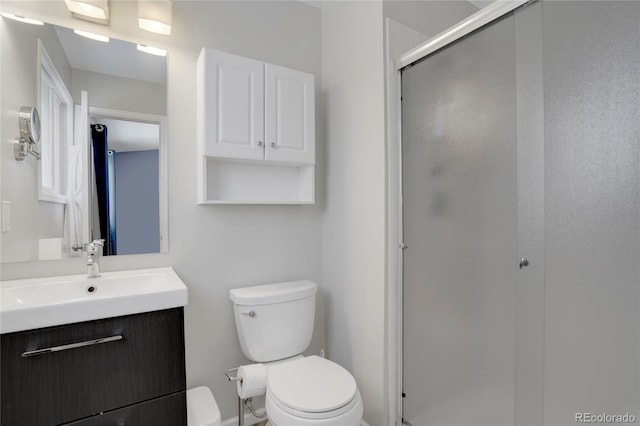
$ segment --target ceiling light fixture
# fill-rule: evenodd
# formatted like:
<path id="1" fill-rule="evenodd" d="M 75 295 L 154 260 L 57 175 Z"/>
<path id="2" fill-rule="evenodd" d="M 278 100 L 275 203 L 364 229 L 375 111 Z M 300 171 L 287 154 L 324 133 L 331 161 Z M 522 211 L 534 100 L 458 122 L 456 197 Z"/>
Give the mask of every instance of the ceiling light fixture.
<path id="1" fill-rule="evenodd" d="M 4 12 L 0 12 L 0 16 L 1 15 L 6 18 L 25 23 L 36 25 L 43 25 L 45 24 L 41 21 L 26 17 L 9 13 Z"/>
<path id="2" fill-rule="evenodd" d="M 109 20 L 109 11 L 108 0 L 65 0 L 66 6 L 72 13 L 73 17 L 86 20 L 97 23 L 108 24 Z"/>
<path id="3" fill-rule="evenodd" d="M 138 44 L 137 45 L 137 49 L 140 51 L 150 54 L 158 56 L 166 56 L 167 52 L 166 50 L 146 45 Z"/>
<path id="4" fill-rule="evenodd" d="M 140 28 L 144 30 L 160 34 L 167 35 L 171 35 L 172 11 L 172 2 L 168 0 L 138 0 L 138 23 Z"/>
<path id="5" fill-rule="evenodd" d="M 75 29 L 74 28 L 74 33 L 80 36 L 81 36 L 94 40 L 102 42 L 108 42 L 110 41 L 109 37 L 102 35 L 92 33 Z"/>

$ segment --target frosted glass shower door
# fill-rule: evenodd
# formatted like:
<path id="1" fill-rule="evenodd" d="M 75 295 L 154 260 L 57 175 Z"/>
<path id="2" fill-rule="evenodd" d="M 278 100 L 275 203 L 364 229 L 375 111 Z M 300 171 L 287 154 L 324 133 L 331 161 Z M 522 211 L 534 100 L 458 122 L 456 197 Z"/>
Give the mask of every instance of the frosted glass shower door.
<path id="1" fill-rule="evenodd" d="M 543 2 L 542 10 L 544 82 L 545 194 L 545 312 L 544 425 L 576 424 L 576 412 L 636 416 L 635 425 L 640 422 L 638 406 L 640 399 L 639 365 L 640 207 L 639 199 L 640 71 L 640 1 L 597 1 L 563 2 Z"/>
<path id="2" fill-rule="evenodd" d="M 562 426 L 589 422 L 595 418 L 640 421 L 640 1 L 539 1 L 521 8 L 402 71 L 403 223 L 405 249 L 403 263 L 403 420 L 415 426 L 530 425 Z M 530 264 L 519 269 L 519 259 L 526 256 Z"/>
<path id="3" fill-rule="evenodd" d="M 480 425 L 513 425 L 515 400 L 517 237 L 517 183 L 515 49 L 515 19 L 512 15 L 438 52 L 402 72 L 403 180 L 403 213 L 404 241 L 408 248 L 404 253 L 403 283 L 403 418 L 413 426 Z"/>

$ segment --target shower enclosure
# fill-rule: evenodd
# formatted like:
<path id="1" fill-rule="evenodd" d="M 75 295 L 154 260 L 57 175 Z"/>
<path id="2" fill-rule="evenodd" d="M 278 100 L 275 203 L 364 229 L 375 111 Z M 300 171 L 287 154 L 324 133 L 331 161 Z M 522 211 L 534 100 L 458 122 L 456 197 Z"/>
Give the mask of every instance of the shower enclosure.
<path id="1" fill-rule="evenodd" d="M 446 425 L 571 425 L 602 419 L 606 423 L 640 422 L 640 108 L 640 1 L 540 1 L 525 5 L 402 69 L 402 192 L 403 252 L 402 415 L 404 422 L 415 426 Z"/>

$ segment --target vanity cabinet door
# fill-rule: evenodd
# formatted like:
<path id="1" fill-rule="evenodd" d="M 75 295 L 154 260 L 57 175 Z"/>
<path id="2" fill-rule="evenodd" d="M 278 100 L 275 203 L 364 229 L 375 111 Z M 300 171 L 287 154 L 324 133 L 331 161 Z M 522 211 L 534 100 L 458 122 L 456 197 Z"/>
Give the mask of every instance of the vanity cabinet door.
<path id="1" fill-rule="evenodd" d="M 314 75 L 267 63 L 265 67 L 265 160 L 302 164 L 315 164 L 315 128 Z"/>
<path id="2" fill-rule="evenodd" d="M 205 48 L 198 59 L 197 70 L 197 95 L 198 103 L 197 114 L 199 146 L 204 147 L 204 156 L 257 160 L 264 160 L 264 64 L 259 61 Z"/>
<path id="3" fill-rule="evenodd" d="M 65 424 L 64 426 L 187 426 L 186 407 L 186 392 L 179 393 L 130 406 L 124 408 L 85 419 Z"/>
<path id="4" fill-rule="evenodd" d="M 166 310 L 1 335 L 1 411 L 2 425 L 57 425 L 148 400 L 186 390 L 183 313 L 182 307 Z M 62 350 L 24 357 L 29 352 L 47 348 L 66 348 Z M 83 346 L 74 345 L 111 337 L 113 341 Z"/>

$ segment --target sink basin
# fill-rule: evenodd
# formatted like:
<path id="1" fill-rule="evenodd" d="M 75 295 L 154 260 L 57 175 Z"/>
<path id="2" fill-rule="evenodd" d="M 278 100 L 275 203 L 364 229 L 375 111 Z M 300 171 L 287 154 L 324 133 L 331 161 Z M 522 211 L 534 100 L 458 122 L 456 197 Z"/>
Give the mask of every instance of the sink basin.
<path id="1" fill-rule="evenodd" d="M 188 300 L 187 288 L 171 267 L 125 271 L 105 272 L 98 278 L 88 278 L 87 274 L 6 281 L 0 282 L 0 333 L 5 333 L 126 315 L 185 306 Z"/>

